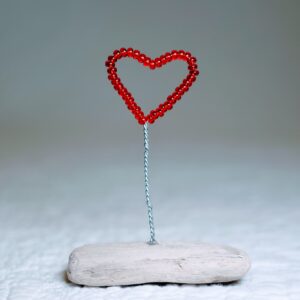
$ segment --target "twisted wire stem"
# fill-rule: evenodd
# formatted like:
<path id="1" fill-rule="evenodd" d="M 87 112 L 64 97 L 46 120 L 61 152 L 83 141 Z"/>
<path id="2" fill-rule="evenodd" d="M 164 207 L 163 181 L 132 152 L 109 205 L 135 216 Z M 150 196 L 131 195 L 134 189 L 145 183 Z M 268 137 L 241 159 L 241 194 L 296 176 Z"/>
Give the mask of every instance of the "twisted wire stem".
<path id="1" fill-rule="evenodd" d="M 150 232 L 150 239 L 148 243 L 151 245 L 156 244 L 157 244 L 156 240 L 155 239 L 155 231 L 153 217 L 152 210 L 152 206 L 150 198 L 149 187 L 148 166 L 149 146 L 148 125 L 147 121 L 143 126 L 144 136 L 144 175 L 145 191 L 145 195 L 147 207 L 148 217 Z"/>

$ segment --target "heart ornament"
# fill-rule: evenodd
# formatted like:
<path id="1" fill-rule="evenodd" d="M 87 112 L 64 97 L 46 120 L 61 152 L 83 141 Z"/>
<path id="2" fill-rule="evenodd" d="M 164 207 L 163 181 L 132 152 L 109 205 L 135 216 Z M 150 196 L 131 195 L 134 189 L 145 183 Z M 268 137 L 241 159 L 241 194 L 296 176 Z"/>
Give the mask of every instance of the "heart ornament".
<path id="1" fill-rule="evenodd" d="M 105 63 L 108 74 L 108 78 L 111 82 L 114 88 L 122 98 L 129 109 L 137 120 L 139 124 L 143 125 L 148 122 L 152 124 L 160 117 L 163 117 L 166 112 L 172 109 L 176 102 L 180 100 L 182 97 L 189 89 L 195 81 L 199 73 L 196 58 L 191 55 L 191 53 L 183 50 L 173 50 L 164 54 L 159 57 L 152 59 L 139 51 L 131 48 L 123 48 L 114 51 L 112 55 L 110 55 Z M 134 98 L 132 95 L 123 84 L 117 73 L 116 62 L 121 59 L 126 57 L 131 58 L 137 61 L 152 70 L 159 68 L 174 60 L 182 60 L 186 62 L 188 67 L 188 73 L 179 86 L 176 87 L 172 94 L 169 95 L 165 101 L 156 108 L 150 111 L 149 115 L 145 115 L 140 106 L 136 103 Z"/>

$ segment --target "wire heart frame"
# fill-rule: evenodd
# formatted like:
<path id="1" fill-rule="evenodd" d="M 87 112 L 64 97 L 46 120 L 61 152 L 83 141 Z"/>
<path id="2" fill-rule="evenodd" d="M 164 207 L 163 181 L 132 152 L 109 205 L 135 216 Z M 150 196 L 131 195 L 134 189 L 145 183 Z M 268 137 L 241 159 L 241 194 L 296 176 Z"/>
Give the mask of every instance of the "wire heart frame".
<path id="1" fill-rule="evenodd" d="M 107 68 L 108 78 L 111 82 L 114 88 L 123 99 L 127 107 L 132 113 L 140 125 L 144 125 L 146 122 L 153 123 L 160 117 L 163 117 L 166 112 L 172 109 L 176 102 L 180 100 L 193 84 L 199 74 L 197 63 L 197 59 L 190 54 L 192 53 L 181 50 L 173 50 L 164 54 L 159 57 L 152 59 L 139 51 L 132 48 L 123 48 L 114 51 L 112 55 L 110 55 L 105 63 Z M 175 60 L 182 60 L 186 62 L 188 66 L 188 75 L 183 80 L 180 85 L 176 87 L 172 94 L 169 95 L 165 101 L 156 108 L 150 111 L 149 115 L 145 115 L 140 106 L 136 103 L 134 98 L 124 85 L 117 73 L 116 63 L 118 60 L 129 57 L 135 60 L 152 70 L 159 68 Z"/>

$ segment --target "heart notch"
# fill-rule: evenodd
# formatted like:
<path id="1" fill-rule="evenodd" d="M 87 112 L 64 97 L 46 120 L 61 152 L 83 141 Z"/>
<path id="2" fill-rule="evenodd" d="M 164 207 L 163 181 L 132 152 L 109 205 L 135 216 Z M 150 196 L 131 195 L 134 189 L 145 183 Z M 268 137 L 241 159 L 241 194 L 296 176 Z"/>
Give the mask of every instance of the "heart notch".
<path id="1" fill-rule="evenodd" d="M 147 121 L 152 124 L 160 117 L 163 117 L 165 113 L 173 108 L 173 107 L 191 87 L 199 74 L 197 63 L 197 59 L 190 54 L 192 53 L 181 50 L 173 50 L 162 55 L 156 58 L 152 59 L 139 51 L 132 48 L 123 48 L 114 51 L 112 55 L 110 55 L 105 63 L 107 68 L 108 78 L 111 82 L 114 88 L 124 101 L 127 107 L 132 113 L 140 125 L 144 125 Z M 159 68 L 174 60 L 182 60 L 186 62 L 188 67 L 188 75 L 183 80 L 167 98 L 163 103 L 158 105 L 158 107 L 150 111 L 149 115 L 145 115 L 140 106 L 136 103 L 134 98 L 132 95 L 123 84 L 117 73 L 116 62 L 121 59 L 126 57 L 131 58 L 137 61 L 152 70 Z"/>

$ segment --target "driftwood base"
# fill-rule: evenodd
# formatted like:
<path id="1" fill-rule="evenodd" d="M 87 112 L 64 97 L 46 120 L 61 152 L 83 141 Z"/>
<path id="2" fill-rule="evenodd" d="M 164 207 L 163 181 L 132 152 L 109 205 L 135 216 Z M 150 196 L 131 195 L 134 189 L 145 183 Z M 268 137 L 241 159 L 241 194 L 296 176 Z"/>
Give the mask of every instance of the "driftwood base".
<path id="1" fill-rule="evenodd" d="M 240 250 L 231 247 L 214 245 L 202 243 L 161 243 L 154 245 L 150 245 L 146 243 L 120 243 L 118 244 L 109 244 L 87 245 L 77 248 L 70 255 L 67 274 L 69 280 L 76 284 L 90 286 L 116 286 L 149 283 L 173 283 L 202 284 L 228 282 L 239 280 L 246 274 L 250 267 L 250 260 L 246 253 Z"/>

